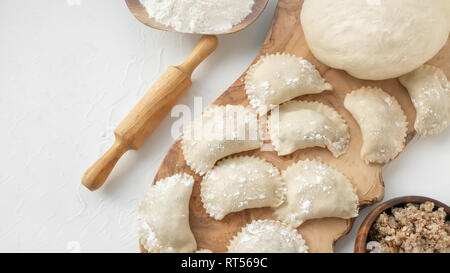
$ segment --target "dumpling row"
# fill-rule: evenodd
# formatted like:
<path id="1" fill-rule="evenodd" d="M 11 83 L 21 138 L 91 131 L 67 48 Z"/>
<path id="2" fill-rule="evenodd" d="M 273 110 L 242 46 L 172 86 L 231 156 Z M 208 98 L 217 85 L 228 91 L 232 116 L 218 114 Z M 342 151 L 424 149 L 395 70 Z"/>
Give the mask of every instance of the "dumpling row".
<path id="1" fill-rule="evenodd" d="M 233 154 L 258 148 L 262 145 L 263 135 L 259 128 L 257 114 L 239 105 L 211 106 L 184 131 L 181 145 L 186 162 L 196 173 L 203 175 L 212 168 L 219 159 Z M 337 157 L 345 153 L 348 147 L 349 137 L 347 125 L 335 110 L 320 103 L 293 102 L 281 105 L 278 117 L 272 113 L 269 125 L 273 144 L 280 155 L 287 155 L 299 149 L 316 146 L 326 147 Z M 302 95 L 316 93 L 332 89 L 331 85 L 324 80 L 312 64 L 305 60 L 291 55 L 278 53 L 271 55 L 266 55 L 250 68 L 246 78 L 246 91 L 252 103 L 260 113 L 266 113 L 262 109 L 271 110 L 269 108 Z"/>
<path id="2" fill-rule="evenodd" d="M 264 220 L 255 221 L 242 230 L 230 243 L 229 252 L 306 252 L 307 248 L 304 241 L 294 228 L 309 219 L 328 217 L 336 217 L 347 218 L 356 217 L 358 213 L 358 199 L 355 188 L 341 173 L 322 163 L 307 160 L 298 162 L 290 167 L 280 175 L 278 169 L 266 161 L 253 157 L 236 157 L 222 160 L 212 171 L 208 172 L 202 184 L 201 197 L 207 212 L 216 219 L 222 219 L 226 214 L 252 208 L 282 206 L 275 210 L 275 216 L 284 222 Z M 149 188 L 139 208 L 138 217 L 138 231 L 140 244 L 149 252 L 192 252 L 196 250 L 197 245 L 189 225 L 189 202 L 194 182 L 193 178 L 186 174 L 177 174 L 161 180 Z"/>
<path id="3" fill-rule="evenodd" d="M 358 197 L 352 183 L 340 172 L 325 164 L 312 160 L 298 161 L 280 174 L 277 168 L 266 161 L 253 157 L 235 157 L 223 160 L 205 175 L 201 187 L 201 198 L 207 213 L 217 220 L 221 220 L 227 214 L 252 208 L 269 207 L 275 208 L 275 215 L 281 220 L 292 224 L 297 227 L 306 220 L 327 217 L 338 217 L 346 219 L 356 217 L 358 213 Z"/>
<path id="4" fill-rule="evenodd" d="M 345 108 L 350 112 L 357 122 L 361 130 L 363 138 L 363 144 L 360 157 L 368 163 L 387 163 L 396 157 L 405 147 L 408 123 L 405 114 L 396 99 L 379 88 L 371 87 L 363 87 L 347 95 L 344 102 Z M 450 83 L 443 71 L 435 66 L 425 65 L 399 78 L 400 82 L 408 91 L 416 111 L 416 119 L 414 125 L 416 132 L 421 135 L 428 135 L 440 133 L 450 125 Z"/>
<path id="5" fill-rule="evenodd" d="M 338 171 L 323 163 L 312 160 L 303 160 L 292 165 L 282 173 L 282 177 L 287 185 L 287 199 L 281 206 L 275 209 L 274 214 L 280 221 L 266 220 L 256 220 L 242 229 L 230 242 L 227 252 L 238 253 L 269 252 L 276 253 L 305 253 L 308 249 L 301 235 L 295 229 L 307 220 L 329 217 L 337 217 L 345 219 L 356 217 L 359 211 L 359 199 L 354 186 L 345 176 Z"/>

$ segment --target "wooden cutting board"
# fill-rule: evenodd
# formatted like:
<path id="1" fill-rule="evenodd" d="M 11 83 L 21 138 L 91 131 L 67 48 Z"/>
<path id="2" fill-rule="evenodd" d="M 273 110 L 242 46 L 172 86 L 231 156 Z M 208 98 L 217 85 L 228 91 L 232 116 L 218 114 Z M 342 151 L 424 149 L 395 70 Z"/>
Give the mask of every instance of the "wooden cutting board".
<path id="1" fill-rule="evenodd" d="M 333 85 L 334 90 L 315 95 L 304 96 L 301 100 L 319 101 L 333 107 L 346 119 L 350 129 L 351 141 L 348 152 L 339 158 L 335 159 L 327 149 L 313 148 L 298 151 L 290 156 L 278 157 L 275 152 L 268 152 L 254 151 L 242 153 L 244 155 L 254 155 L 265 159 L 282 170 L 298 160 L 316 158 L 343 172 L 356 186 L 362 207 L 372 204 L 383 199 L 384 191 L 384 185 L 382 177 L 382 165 L 367 165 L 360 158 L 360 151 L 362 144 L 362 138 L 360 130 L 356 122 L 343 106 L 343 102 L 346 94 L 353 90 L 363 86 L 377 86 L 396 97 L 408 118 L 409 125 L 407 141 L 409 142 L 415 135 L 413 127 L 415 116 L 415 111 L 407 92 L 400 84 L 397 79 L 381 81 L 366 81 L 355 79 L 343 71 L 332 69 L 317 61 L 310 52 L 306 43 L 300 21 L 300 12 L 304 0 L 279 0 L 275 16 L 270 30 L 264 44 L 255 61 L 262 55 L 278 52 L 290 53 L 304 58 L 315 64 L 325 79 Z M 273 219 L 272 209 L 268 208 L 247 210 L 242 212 L 229 215 L 221 221 L 217 221 L 209 217 L 203 207 L 200 196 L 200 184 L 202 177 L 194 174 L 187 165 L 184 159 L 180 145 L 180 140 L 177 140 L 169 150 L 156 176 L 155 181 L 175 174 L 184 172 L 193 175 L 195 179 L 195 184 L 190 202 L 190 225 L 198 244 L 198 249 L 209 249 L 215 252 L 225 252 L 230 239 L 243 227 L 254 219 Z M 332 252 L 336 240 L 349 232 L 352 226 L 352 220 L 346 220 L 333 218 L 306 221 L 298 230 L 303 236 L 312 252 Z M 217 105 L 238 104 L 247 106 L 248 102 L 244 89 L 244 80 L 245 73 L 213 103 Z M 445 47 L 430 63 L 443 69 L 446 74 L 450 77 L 450 42 Z"/>

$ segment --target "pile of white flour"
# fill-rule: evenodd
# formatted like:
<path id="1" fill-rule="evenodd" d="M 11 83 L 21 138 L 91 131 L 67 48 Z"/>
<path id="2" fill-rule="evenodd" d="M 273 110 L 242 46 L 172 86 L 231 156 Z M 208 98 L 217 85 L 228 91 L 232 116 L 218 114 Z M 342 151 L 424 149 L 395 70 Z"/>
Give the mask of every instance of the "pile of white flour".
<path id="1" fill-rule="evenodd" d="M 243 21 L 249 14 L 250 14 L 255 0 L 139 0 L 146 9 L 150 18 L 154 18 L 157 22 L 171 27 L 177 31 L 188 33 L 205 33 L 212 34 L 224 32 Z"/>

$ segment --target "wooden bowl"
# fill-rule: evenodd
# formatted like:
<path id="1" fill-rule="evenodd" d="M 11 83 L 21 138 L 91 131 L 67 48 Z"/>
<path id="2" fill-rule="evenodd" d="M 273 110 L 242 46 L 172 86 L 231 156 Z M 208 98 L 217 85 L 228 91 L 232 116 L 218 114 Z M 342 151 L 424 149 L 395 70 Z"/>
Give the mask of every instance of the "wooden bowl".
<path id="1" fill-rule="evenodd" d="M 443 207 L 447 214 L 447 219 L 450 219 L 450 207 L 443 203 L 433 199 L 425 197 L 419 196 L 403 196 L 405 197 L 400 197 L 389 200 L 381 204 L 371 211 L 365 219 L 361 225 L 356 237 L 354 251 L 356 253 L 367 253 L 366 246 L 369 232 L 372 226 L 377 219 L 379 215 L 385 211 L 390 209 L 394 207 L 404 207 L 407 203 L 411 203 L 420 204 L 429 201 L 433 202 L 437 208 Z"/>
<path id="2" fill-rule="evenodd" d="M 134 16 L 142 23 L 150 27 L 161 30 L 172 32 L 179 32 L 170 27 L 166 26 L 158 22 L 152 18 L 150 18 L 144 6 L 140 2 L 139 0 L 125 0 L 128 7 Z M 220 33 L 211 33 L 209 34 L 220 35 L 231 34 L 240 31 L 244 29 L 253 23 L 262 13 L 267 5 L 269 0 L 256 0 L 252 8 L 252 12 L 240 23 L 234 26 L 230 30 Z M 200 33 L 203 34 L 208 34 L 206 33 Z"/>

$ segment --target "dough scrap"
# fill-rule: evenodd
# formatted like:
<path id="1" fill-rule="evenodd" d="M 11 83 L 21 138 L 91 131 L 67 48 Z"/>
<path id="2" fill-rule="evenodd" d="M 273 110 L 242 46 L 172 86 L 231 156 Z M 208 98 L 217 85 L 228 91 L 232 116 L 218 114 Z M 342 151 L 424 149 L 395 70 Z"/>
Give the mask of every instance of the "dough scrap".
<path id="1" fill-rule="evenodd" d="M 232 239 L 228 248 L 228 253 L 308 253 L 308 247 L 300 234 L 296 230 L 284 223 L 272 220 L 255 220 L 245 227 Z"/>
<path id="2" fill-rule="evenodd" d="M 361 129 L 363 140 L 363 145 L 361 151 L 361 158 L 367 163 L 376 163 L 383 164 L 392 160 L 404 149 L 408 124 L 407 119 L 401 107 L 395 98 L 391 96 L 379 88 L 373 87 L 363 87 L 354 91 L 346 96 L 344 103 L 345 108 L 351 113 Z"/>
<path id="3" fill-rule="evenodd" d="M 259 128 L 257 115 L 249 109 L 239 105 L 228 105 L 226 106 L 213 106 L 209 108 L 185 130 L 181 143 L 184 157 L 189 167 L 198 174 L 202 175 L 213 167 L 218 160 L 232 154 L 257 149 L 262 145 L 262 135 Z"/>
<path id="4" fill-rule="evenodd" d="M 323 63 L 331 67 L 344 70 L 354 77 L 370 80 L 381 80 L 399 77 L 416 69 L 435 56 L 446 43 L 448 39 L 450 30 L 450 5 L 448 0 L 435 0 L 431 1 L 415 0 L 308 0 L 304 0 L 301 15 L 301 22 L 307 43 L 314 56 Z"/>
<path id="5" fill-rule="evenodd" d="M 184 253 L 189 252 L 194 252 L 197 248 L 197 244 L 189 224 L 189 202 L 194 183 L 193 177 L 186 174 L 178 174 L 158 181 L 148 189 L 139 207 L 138 214 L 138 230 L 139 240 L 142 246 L 149 252 L 180 252 Z"/>
<path id="6" fill-rule="evenodd" d="M 442 70 L 436 67 L 428 65 L 425 65 L 408 74 L 403 76 L 399 79 L 402 85 L 406 87 L 409 93 L 417 113 L 414 127 L 418 134 L 423 135 L 430 135 L 440 133 L 448 127 L 450 122 L 450 83 Z"/>
<path id="7" fill-rule="evenodd" d="M 281 105 L 277 116 L 274 110 L 269 118 L 269 130 L 273 146 L 280 156 L 288 155 L 297 150 L 312 147 L 316 147 L 328 148 L 335 157 L 339 157 L 347 151 L 349 144 L 350 136 L 346 122 L 334 109 L 319 102 L 291 101 Z"/>
<path id="8" fill-rule="evenodd" d="M 284 202 L 286 189 L 278 169 L 270 163 L 264 160 L 254 157 L 243 156 L 228 158 L 221 161 L 210 171 L 204 176 L 201 186 L 201 191 L 200 195 L 204 206 L 208 214 L 216 220 L 222 220 L 227 214 L 252 208 L 271 207 L 277 207 Z"/>
<path id="9" fill-rule="evenodd" d="M 358 216 L 359 199 L 354 186 L 342 173 L 323 163 L 312 160 L 302 160 L 292 165 L 282 172 L 282 176 L 287 186 L 287 199 L 284 204 L 274 211 L 274 215 L 280 220 L 289 224 L 294 227 L 298 227 L 307 220 L 328 217 L 336 217 L 346 219 L 352 218 Z"/>
<path id="10" fill-rule="evenodd" d="M 275 54 L 262 56 L 259 61 L 250 68 L 245 78 L 245 89 L 251 104 L 260 114 L 264 114 L 275 106 L 299 96 L 320 93 L 326 90 L 332 90 L 332 86 L 323 79 L 313 64 L 302 58 L 283 53 L 277 53 Z"/>

